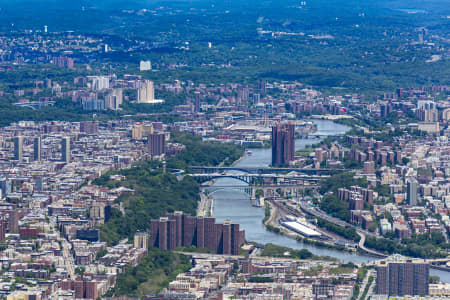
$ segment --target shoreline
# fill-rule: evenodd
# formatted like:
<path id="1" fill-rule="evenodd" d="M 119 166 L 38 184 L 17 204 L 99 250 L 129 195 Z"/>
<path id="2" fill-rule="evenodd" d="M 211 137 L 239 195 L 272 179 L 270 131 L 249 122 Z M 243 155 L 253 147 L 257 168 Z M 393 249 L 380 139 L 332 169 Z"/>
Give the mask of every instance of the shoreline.
<path id="1" fill-rule="evenodd" d="M 368 257 L 363 259 L 364 260 L 368 261 L 372 258 L 358 251 L 359 250 L 345 249 L 342 245 L 342 247 L 330 244 L 326 244 L 319 241 L 311 240 L 302 236 L 297 239 L 297 235 L 293 236 L 290 236 L 284 233 L 283 232 L 283 237 L 287 237 L 291 241 L 298 243 L 300 247 L 308 249 L 311 248 L 317 248 L 318 251 L 322 251 L 328 249 L 332 251 L 336 251 L 343 254 Z M 240 162 L 242 162 L 245 158 L 249 158 L 246 153 L 249 148 L 245 148 L 245 150 L 242 156 L 231 164 L 229 165 L 234 167 Z M 262 224 L 264 220 L 264 215 L 259 219 L 258 223 L 264 226 L 263 232 L 272 233 L 278 234 L 277 233 L 267 228 L 265 224 Z M 348 126 L 347 126 L 341 130 L 345 133 L 352 129 Z M 323 139 L 312 140 L 312 145 L 319 143 Z M 215 180 L 212 180 L 210 186 L 214 186 Z M 270 241 L 265 241 L 262 243 L 270 243 Z M 247 240 L 250 241 L 253 239 L 249 237 Z M 283 243 L 274 243 L 277 244 L 283 245 Z M 276 231 L 281 231 L 278 227 Z M 296 142 L 300 140 L 297 138 Z M 314 250 L 309 250 L 312 251 L 314 254 Z M 265 161 L 268 159 L 265 157 Z M 321 121 L 320 119 L 316 121 Z M 329 120 L 328 120 L 330 122 L 334 122 Z M 269 154 L 265 154 L 266 156 Z M 264 162 L 260 163 L 264 164 Z M 264 208 L 264 206 L 261 207 Z M 353 261 L 353 259 L 350 260 Z"/>
<path id="2" fill-rule="evenodd" d="M 285 236 L 298 242 L 322 248 L 333 249 L 344 252 L 355 253 L 359 250 L 354 250 L 347 248 L 343 248 L 343 246 L 338 246 L 333 244 L 311 239 L 300 234 L 296 233 L 281 226 L 277 222 L 278 218 L 277 218 L 279 210 L 277 206 L 272 204 L 270 201 L 266 201 L 266 205 L 270 206 L 270 212 L 269 216 L 266 215 L 262 222 L 266 230 Z"/>
<path id="3" fill-rule="evenodd" d="M 200 187 L 200 200 L 198 204 L 197 210 L 196 212 L 197 216 L 204 216 L 208 215 L 212 217 L 214 212 L 214 198 L 209 196 L 206 192 L 205 187 Z M 246 152 L 247 150 L 246 147 L 242 155 L 229 166 L 233 167 L 242 160 L 246 157 Z M 212 179 L 211 181 L 210 179 L 211 184 L 208 186 L 212 187 L 215 183 L 217 179 Z M 224 162 L 220 162 L 219 166 L 222 166 Z M 203 202 L 206 201 L 206 203 Z"/>
<path id="4" fill-rule="evenodd" d="M 277 219 L 273 216 L 274 212 L 274 206 L 268 202 L 266 202 L 271 206 L 270 213 L 266 220 L 265 218 L 261 219 L 262 224 L 263 223 L 265 231 L 271 232 L 282 235 L 290 239 L 306 245 L 310 245 L 314 246 L 318 248 L 327 249 L 331 249 L 345 253 L 356 254 L 358 253 L 358 250 L 353 250 L 345 248 L 340 247 L 332 244 L 325 243 L 307 238 L 292 232 L 287 231 L 283 228 L 279 228 L 278 224 L 273 225 L 268 222 L 273 223 L 273 219 Z M 229 167 L 234 167 L 240 162 L 247 157 L 247 151 L 253 148 L 243 148 L 245 149 L 241 157 L 232 163 Z M 209 182 L 211 182 L 210 187 L 214 186 L 216 179 L 214 179 Z M 273 232 L 275 231 L 268 229 L 272 227 L 280 230 L 277 232 Z M 312 145 L 320 143 L 320 140 L 316 140 Z M 213 214 L 213 204 L 210 211 L 212 217 Z M 200 191 L 204 192 L 205 188 L 203 187 Z M 310 121 L 314 120 L 315 118 L 311 118 Z M 317 120 L 323 120 L 325 119 L 315 119 Z M 265 208 L 262 205 L 261 208 Z M 328 121 L 333 121 L 332 119 Z M 209 196 L 206 197 L 210 198 Z"/>

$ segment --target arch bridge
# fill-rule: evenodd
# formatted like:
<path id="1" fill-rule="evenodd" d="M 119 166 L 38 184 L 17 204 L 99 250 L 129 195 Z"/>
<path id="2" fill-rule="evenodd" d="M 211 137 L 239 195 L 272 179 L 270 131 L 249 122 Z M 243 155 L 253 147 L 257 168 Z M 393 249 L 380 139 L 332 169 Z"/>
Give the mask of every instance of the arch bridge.
<path id="1" fill-rule="evenodd" d="M 231 190 L 241 192 L 246 194 L 251 197 L 255 196 L 254 192 L 254 188 L 250 186 L 212 186 L 210 187 L 205 187 L 204 189 L 205 193 L 209 196 L 211 196 L 217 192 Z"/>
<path id="2" fill-rule="evenodd" d="M 188 175 L 191 176 L 197 179 L 202 179 L 206 181 L 209 181 L 222 178 L 229 178 L 236 179 L 247 184 L 251 184 L 255 182 L 255 178 L 254 176 L 250 176 L 246 174 L 192 174 Z"/>
<path id="3" fill-rule="evenodd" d="M 266 197 L 270 197 L 286 195 L 288 194 L 296 196 L 303 195 L 306 188 L 310 188 L 315 189 L 319 186 L 315 185 L 274 185 L 252 186 L 219 186 L 215 185 L 213 186 L 208 186 L 204 187 L 205 192 L 210 196 L 217 192 L 221 191 L 232 190 L 242 192 L 254 199 L 256 198 L 256 191 L 258 190 L 262 192 L 261 196 Z"/>
<path id="4" fill-rule="evenodd" d="M 279 167 L 261 167 L 257 168 L 251 167 L 219 167 L 197 166 L 191 166 L 192 173 L 208 174 L 221 173 L 231 171 L 236 171 L 248 174 L 276 174 L 294 172 L 298 173 L 299 175 L 320 176 L 328 176 L 340 173 L 348 169 L 329 169 L 323 168 L 317 169 L 309 168 L 305 168 L 285 167 L 287 168 Z"/>
<path id="5" fill-rule="evenodd" d="M 235 174 L 228 172 L 224 172 L 222 173 L 193 174 L 186 174 L 189 176 L 196 178 L 198 181 L 203 182 L 221 178 L 231 178 L 239 180 L 247 184 L 253 185 L 264 186 L 270 184 L 275 184 L 284 185 L 279 183 L 281 183 L 294 185 L 293 182 L 296 183 L 300 182 L 303 183 L 316 184 L 322 179 L 329 176 L 308 175 L 298 174 L 291 175 L 287 174 L 255 174 L 249 173 L 239 174 Z"/>
<path id="6" fill-rule="evenodd" d="M 52 106 L 56 103 L 53 101 L 51 101 L 43 102 L 34 101 L 32 102 L 16 103 L 13 105 L 26 108 L 29 108 L 33 110 L 38 110 L 42 108 L 43 107 Z"/>

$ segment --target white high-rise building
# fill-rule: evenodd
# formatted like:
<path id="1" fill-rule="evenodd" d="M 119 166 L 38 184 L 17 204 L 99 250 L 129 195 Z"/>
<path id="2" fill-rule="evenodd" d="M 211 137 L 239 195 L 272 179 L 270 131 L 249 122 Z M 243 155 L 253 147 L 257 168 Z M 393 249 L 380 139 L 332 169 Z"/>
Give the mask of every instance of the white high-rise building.
<path id="1" fill-rule="evenodd" d="M 138 98 L 138 103 L 150 103 L 154 102 L 155 98 L 154 97 L 154 85 L 153 81 L 148 80 L 144 80 L 146 81 L 140 83 L 140 85 L 138 89 L 138 93 L 137 100 Z"/>
<path id="2" fill-rule="evenodd" d="M 109 77 L 105 76 L 93 76 L 91 77 L 92 81 L 92 89 L 95 91 L 99 91 L 104 90 L 109 88 Z"/>
<path id="3" fill-rule="evenodd" d="M 147 71 L 152 69 L 152 66 L 151 61 L 140 61 L 140 71 Z"/>
<path id="4" fill-rule="evenodd" d="M 105 109 L 117 110 L 120 109 L 120 106 L 123 102 L 123 92 L 121 88 L 114 88 L 116 89 L 111 89 L 107 95 L 105 97 Z"/>

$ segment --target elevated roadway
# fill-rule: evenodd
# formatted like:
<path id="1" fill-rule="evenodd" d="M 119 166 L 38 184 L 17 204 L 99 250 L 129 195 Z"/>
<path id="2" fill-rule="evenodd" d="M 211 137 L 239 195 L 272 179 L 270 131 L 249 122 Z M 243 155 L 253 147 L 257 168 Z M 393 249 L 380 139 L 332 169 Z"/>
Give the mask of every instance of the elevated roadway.
<path id="1" fill-rule="evenodd" d="M 224 172 L 222 173 L 200 173 L 186 174 L 186 176 L 190 176 L 196 178 L 208 180 L 223 178 L 232 178 L 237 179 L 248 184 L 259 183 L 262 185 L 269 180 L 276 182 L 280 180 L 287 181 L 303 181 L 312 182 L 316 183 L 322 179 L 329 177 L 325 175 L 322 176 L 318 175 L 288 174 L 263 174 L 245 173 L 235 174 Z"/>
<path id="2" fill-rule="evenodd" d="M 288 167 L 286 168 L 270 167 L 219 167 L 197 166 L 191 166 L 190 169 L 201 173 L 220 173 L 230 171 L 239 171 L 244 173 L 259 174 L 273 174 L 295 172 L 307 175 L 332 175 L 340 173 L 349 170 L 347 169 L 330 169 L 322 168 L 318 169 L 308 168 L 302 168 Z"/>

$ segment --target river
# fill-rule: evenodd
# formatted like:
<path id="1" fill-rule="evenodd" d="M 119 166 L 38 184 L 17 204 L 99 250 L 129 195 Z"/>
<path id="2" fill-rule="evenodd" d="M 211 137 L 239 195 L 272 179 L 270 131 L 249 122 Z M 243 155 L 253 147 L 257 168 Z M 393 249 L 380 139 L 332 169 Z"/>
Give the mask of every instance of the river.
<path id="1" fill-rule="evenodd" d="M 264 244 L 271 243 L 296 249 L 307 249 L 316 255 L 334 257 L 346 262 L 362 263 L 374 260 L 374 258 L 369 256 L 330 249 L 322 248 L 304 244 L 290 238 L 267 231 L 262 223 L 265 213 L 263 208 L 258 208 L 252 206 L 248 195 L 241 191 L 232 189 L 232 187 L 245 186 L 246 184 L 235 179 L 227 178 L 216 180 L 214 186 L 230 186 L 230 189 L 219 190 L 213 194 L 214 200 L 214 216 L 219 223 L 229 219 L 236 223 L 240 224 L 241 228 L 245 230 L 246 240 Z M 271 161 L 271 149 L 251 149 L 252 155 L 247 155 L 236 164 L 237 167 L 266 167 L 270 165 Z M 350 129 L 349 127 L 326 120 L 314 120 L 318 130 L 317 134 L 336 135 L 345 133 Z M 304 149 L 308 145 L 314 144 L 320 142 L 316 137 L 315 139 L 298 139 L 295 143 L 296 150 Z M 450 273 L 435 270 L 431 270 L 432 275 L 436 275 L 440 276 L 442 281 L 450 282 Z"/>

